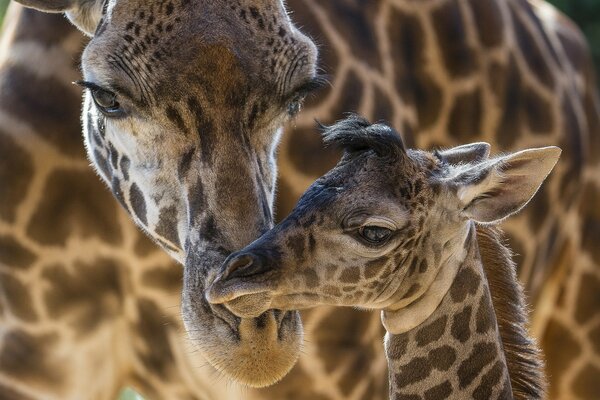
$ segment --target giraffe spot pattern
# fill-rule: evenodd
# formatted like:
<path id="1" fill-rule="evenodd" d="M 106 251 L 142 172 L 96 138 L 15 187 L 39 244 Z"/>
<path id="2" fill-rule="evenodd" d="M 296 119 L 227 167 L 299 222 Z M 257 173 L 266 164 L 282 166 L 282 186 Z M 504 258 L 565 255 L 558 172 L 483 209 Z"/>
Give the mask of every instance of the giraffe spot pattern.
<path id="1" fill-rule="evenodd" d="M 61 367 L 51 362 L 52 358 L 52 349 L 57 345 L 58 337 L 56 334 L 46 334 L 34 335 L 19 329 L 12 329 L 5 333 L 3 337 L 2 349 L 0 352 L 0 371 L 13 378 L 27 382 L 46 385 L 53 387 L 60 387 L 64 380 L 61 375 L 61 371 L 65 371 L 65 366 Z"/>
<path id="2" fill-rule="evenodd" d="M 160 310 L 158 306 L 150 300 L 146 299 L 140 299 L 137 304 L 138 312 L 138 321 L 135 326 L 136 330 L 139 333 L 140 345 L 135 349 L 140 359 L 150 373 L 160 377 L 165 376 L 168 372 L 168 367 L 174 363 L 174 358 L 169 340 L 169 330 L 176 328 L 175 323 L 165 316 L 165 312 Z"/>
<path id="3" fill-rule="evenodd" d="M 11 137 L 0 130 L 0 182 L 2 182 L 0 188 L 0 218 L 10 223 L 14 221 L 18 204 L 25 198 L 30 182 L 33 177 L 33 165 L 30 156 L 19 146 L 15 142 Z M 14 172 L 19 170 L 19 174 Z"/>
<path id="4" fill-rule="evenodd" d="M 501 361 L 497 361 L 492 367 L 489 371 L 484 374 L 479 384 L 475 389 L 473 393 L 473 400 L 486 400 L 492 398 L 493 388 L 499 383 L 502 376 L 502 372 L 503 366 Z"/>
<path id="5" fill-rule="evenodd" d="M 600 369 L 593 365 L 588 363 L 576 377 L 573 382 L 573 391 L 579 398 L 588 399 L 596 398 L 600 392 L 600 381 L 597 376 L 600 376 Z"/>
<path id="6" fill-rule="evenodd" d="M 143 194 L 136 183 L 132 183 L 129 192 L 129 198 L 132 210 L 142 225 L 147 226 L 147 217 L 146 202 Z"/>
<path id="7" fill-rule="evenodd" d="M 581 275 L 579 288 L 577 296 L 577 306 L 575 312 L 575 320 L 580 324 L 584 324 L 596 316 L 597 312 L 600 308 L 600 280 L 596 275 L 585 273 Z"/>
<path id="8" fill-rule="evenodd" d="M 465 27 L 464 19 L 458 2 L 445 2 L 437 9 L 432 12 L 431 15 L 433 26 L 436 32 L 436 40 L 437 46 L 442 55 L 444 64 L 449 74 L 455 78 L 467 76 L 473 73 L 478 68 L 478 59 L 474 51 L 469 44 Z"/>
<path id="9" fill-rule="evenodd" d="M 495 323 L 494 318 L 495 313 L 492 305 L 490 296 L 486 292 L 481 298 L 478 307 L 476 315 L 476 329 L 477 333 L 484 333 L 492 329 Z"/>
<path id="10" fill-rule="evenodd" d="M 419 329 L 415 335 L 415 340 L 419 348 L 427 345 L 440 339 L 443 334 L 444 334 L 447 322 L 447 316 L 442 316 L 424 327 Z"/>
<path id="11" fill-rule="evenodd" d="M 78 159 L 85 160 L 85 154 L 80 138 L 81 134 L 80 121 L 72 116 L 80 109 L 81 99 L 71 87 L 54 77 L 45 78 L 23 69 L 14 67 L 3 71 L 0 81 L 0 101 L 4 112 L 19 120 L 27 122 L 39 136 L 43 140 L 47 142 L 62 154 Z M 35 118 L 32 118 L 32 110 L 35 110 Z"/>
<path id="12" fill-rule="evenodd" d="M 6 308 L 11 312 L 13 316 L 23 321 L 30 322 L 37 320 L 37 315 L 34 309 L 30 291 L 18 278 L 4 273 L 0 273 L 0 291 L 2 292 Z"/>
<path id="13" fill-rule="evenodd" d="M 568 371 L 572 364 L 582 353 L 582 349 L 580 345 L 567 328 L 560 322 L 555 319 L 551 319 L 542 339 L 542 346 L 545 350 L 546 364 L 546 371 L 547 375 L 553 377 L 553 380 L 559 381 L 565 372 Z M 550 390 L 549 397 L 556 397 L 553 386 L 550 386 Z M 560 346 L 556 346 L 555 343 L 560 343 Z"/>
<path id="14" fill-rule="evenodd" d="M 469 7 L 473 14 L 473 17 L 477 30 L 479 42 L 486 47 L 491 48 L 496 47 L 502 44 L 504 39 L 504 21 L 502 20 L 501 11 L 497 3 L 493 0 L 469 0 Z"/>
<path id="15" fill-rule="evenodd" d="M 418 127 L 424 129 L 434 124 L 438 117 L 441 106 L 442 91 L 439 87 L 426 72 L 425 50 L 423 29 L 417 17 L 394 10 L 388 19 L 394 23 L 388 23 L 388 35 L 391 42 L 395 44 L 391 49 L 391 55 L 394 65 L 395 82 L 397 91 L 407 103 L 415 107 L 418 117 Z"/>
<path id="16" fill-rule="evenodd" d="M 482 106 L 482 91 L 478 88 L 466 93 L 458 95 L 454 101 L 450 114 L 448 125 L 448 131 L 449 135 L 455 138 L 461 143 L 471 141 L 481 133 L 481 121 L 483 113 Z"/>
<path id="17" fill-rule="evenodd" d="M 583 249 L 589 254 L 596 264 L 600 264 L 600 246 L 597 245 L 600 243 L 600 210 L 597 205 L 600 204 L 600 191 L 593 183 L 588 183 L 584 188 L 582 198 L 580 205 L 580 213 L 587 216 L 583 222 L 582 243 Z"/>
<path id="18" fill-rule="evenodd" d="M 479 277 L 477 275 L 471 268 L 462 268 L 457 274 L 453 283 L 450 289 L 450 293 L 452 300 L 456 303 L 461 303 L 465 300 L 468 295 L 473 295 L 477 292 L 478 288 Z"/>
<path id="19" fill-rule="evenodd" d="M 37 256 L 14 238 L 9 236 L 0 235 L 0 264 L 11 269 L 27 269 L 37 260 Z"/>
<path id="20" fill-rule="evenodd" d="M 159 220 L 157 225 L 155 229 L 155 233 L 159 235 L 173 244 L 178 247 L 181 247 L 181 244 L 177 227 L 178 215 L 176 206 L 163 207 L 165 208 L 160 209 L 159 216 Z"/>
<path id="21" fill-rule="evenodd" d="M 64 265 L 53 265 L 46 268 L 42 275 L 48 288 L 43 296 L 47 307 L 47 312 L 53 319 L 65 318 L 72 327 L 78 334 L 83 335 L 95 329 L 103 322 L 119 315 L 122 311 L 123 288 L 119 278 L 119 272 L 124 267 L 115 260 L 108 258 L 101 258 L 91 263 L 75 262 L 72 268 L 67 269 Z"/>
<path id="22" fill-rule="evenodd" d="M 451 333 L 454 338 L 458 340 L 462 343 L 466 342 L 470 337 L 471 333 L 470 324 L 472 310 L 472 306 L 466 306 L 461 312 L 454 315 L 452 324 L 451 329 Z"/>
<path id="23" fill-rule="evenodd" d="M 424 400 L 437 400 L 441 399 L 448 398 L 453 391 L 452 386 L 448 380 L 427 390 L 424 394 Z"/>
<path id="24" fill-rule="evenodd" d="M 356 283 L 360 281 L 361 277 L 361 268 L 359 267 L 345 267 L 340 275 L 339 280 L 344 283 Z"/>
<path id="25" fill-rule="evenodd" d="M 457 372 L 458 374 L 460 388 L 465 388 L 480 374 L 484 367 L 491 363 L 497 356 L 497 348 L 495 344 L 487 342 L 489 343 L 476 343 L 471 353 L 468 358 L 461 362 Z"/>
<path id="26" fill-rule="evenodd" d="M 58 169 L 49 176 L 43 189 L 45 194 L 27 226 L 27 232 L 30 237 L 40 243 L 45 245 L 64 246 L 68 238 L 76 231 L 78 236 L 83 238 L 96 237 L 107 243 L 112 244 L 120 243 L 122 236 L 118 220 L 116 204 L 110 194 L 100 183 L 97 177 L 91 170 L 87 171 L 66 170 Z"/>

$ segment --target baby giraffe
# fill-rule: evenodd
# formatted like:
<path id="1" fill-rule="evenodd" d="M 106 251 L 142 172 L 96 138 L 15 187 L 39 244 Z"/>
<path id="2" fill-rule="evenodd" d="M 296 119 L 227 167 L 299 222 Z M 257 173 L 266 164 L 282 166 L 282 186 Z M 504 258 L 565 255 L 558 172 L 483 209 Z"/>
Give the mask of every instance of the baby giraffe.
<path id="1" fill-rule="evenodd" d="M 489 144 L 477 143 L 432 153 L 418 150 L 407 150 L 396 131 L 383 124 L 371 124 L 358 117 L 352 117 L 325 129 L 324 142 L 341 146 L 346 152 L 336 167 L 314 183 L 303 196 L 290 216 L 245 249 L 230 256 L 206 294 L 210 302 L 224 305 L 239 317 L 255 317 L 269 309 L 300 309 L 323 304 L 382 310 L 381 319 L 386 330 L 385 347 L 389 368 L 390 398 L 395 400 L 466 399 L 536 399 L 544 396 L 543 366 L 536 345 L 527 335 L 525 306 L 509 250 L 503 245 L 499 232 L 492 226 L 524 207 L 556 164 L 561 152 L 557 147 L 532 149 L 489 159 Z"/>

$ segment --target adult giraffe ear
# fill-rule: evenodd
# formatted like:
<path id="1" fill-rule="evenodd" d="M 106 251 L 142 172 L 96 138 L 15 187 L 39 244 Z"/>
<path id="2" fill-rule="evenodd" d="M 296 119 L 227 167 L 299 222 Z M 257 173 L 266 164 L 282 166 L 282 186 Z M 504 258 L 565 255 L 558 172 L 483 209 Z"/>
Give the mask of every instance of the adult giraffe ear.
<path id="1" fill-rule="evenodd" d="M 483 161 L 489 157 L 490 151 L 490 144 L 483 142 L 474 143 L 460 146 L 444 150 L 437 151 L 437 154 L 444 160 L 450 164 L 456 165 L 457 164 L 465 164 Z"/>
<path id="2" fill-rule="evenodd" d="M 36 9 L 40 11 L 53 13 L 64 12 L 72 23 L 79 29 L 88 35 L 92 37 L 103 15 L 104 0 L 15 0 L 19 3 L 26 7 Z"/>
<path id="3" fill-rule="evenodd" d="M 561 151 L 558 147 L 546 147 L 526 150 L 489 160 L 481 162 L 461 172 L 450 180 L 457 189 L 457 195 L 461 205 L 463 214 L 468 218 L 481 223 L 495 223 L 521 210 L 535 194 L 541 185 L 558 161 Z"/>

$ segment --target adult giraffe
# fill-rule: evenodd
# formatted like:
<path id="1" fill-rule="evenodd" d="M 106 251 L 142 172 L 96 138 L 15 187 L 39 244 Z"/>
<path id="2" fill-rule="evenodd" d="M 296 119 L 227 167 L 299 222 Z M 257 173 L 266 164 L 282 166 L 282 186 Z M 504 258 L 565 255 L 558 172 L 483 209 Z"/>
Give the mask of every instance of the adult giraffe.
<path id="1" fill-rule="evenodd" d="M 564 168 L 562 175 L 568 174 L 569 178 L 558 178 L 548 185 L 542 197 L 547 200 L 550 195 L 557 197 L 558 180 L 571 184 L 565 191 L 568 201 L 555 202 L 543 201 L 534 207 L 538 212 L 531 212 L 521 220 L 526 222 L 530 219 L 545 230 L 540 237 L 554 236 L 554 240 L 540 251 L 540 257 L 532 256 L 532 245 L 526 246 L 521 251 L 532 266 L 535 257 L 540 265 L 555 265 L 550 270 L 558 273 L 550 276 L 557 282 L 565 271 L 557 260 L 568 258 L 571 251 L 577 251 L 583 245 L 592 258 L 595 254 L 592 246 L 584 246 L 592 242 L 595 225 L 586 205 L 593 204 L 595 193 L 592 185 L 586 183 L 592 176 L 583 172 L 584 165 L 593 164 L 596 154 L 591 152 L 583 161 L 573 155 L 580 154 L 585 142 L 596 144 L 596 137 L 592 133 L 597 132 L 597 116 L 595 99 L 587 54 L 584 42 L 568 21 L 559 18 L 557 23 L 552 23 L 558 16 L 547 9 L 533 9 L 526 3 L 513 1 L 507 2 L 462 2 L 432 1 L 415 4 L 401 1 L 391 2 L 348 3 L 336 2 L 324 3 L 320 6 L 313 1 L 291 2 L 291 7 L 297 11 L 296 20 L 321 43 L 325 44 L 324 67 L 333 73 L 334 90 L 327 96 L 318 113 L 308 112 L 298 118 L 299 132 L 306 126 L 306 120 L 317 114 L 321 117 L 334 115 L 338 112 L 356 109 L 372 117 L 386 116 L 396 124 L 405 123 L 414 130 L 408 139 L 416 140 L 420 146 L 453 142 L 459 132 L 464 135 L 459 138 L 470 138 L 471 129 L 488 134 L 496 131 L 495 125 L 502 126 L 501 135 L 487 140 L 508 148 L 512 146 L 515 139 L 527 137 L 530 131 L 544 131 L 540 126 L 548 129 L 530 142 L 520 139 L 519 144 L 546 144 L 562 137 L 561 146 L 566 150 L 564 156 L 569 158 L 569 168 Z M 356 379 L 359 375 L 364 377 L 374 364 L 366 361 L 376 354 L 379 342 L 378 322 L 363 314 L 336 314 L 335 318 L 325 320 L 326 310 L 321 310 L 307 317 L 309 327 L 315 330 L 309 352 L 314 353 L 316 357 L 304 357 L 291 375 L 281 384 L 269 389 L 274 398 L 291 397 L 319 398 L 314 393 L 320 394 L 325 398 L 357 398 L 363 395 L 367 398 L 373 398 L 373 385 L 379 385 L 373 381 Z M 570 351 L 563 352 L 570 359 L 557 361 L 556 354 L 550 357 L 550 368 L 556 370 L 555 377 L 559 371 L 558 367 L 567 364 L 575 364 L 576 368 L 569 369 L 567 376 L 559 376 L 561 384 L 555 385 L 558 395 L 567 395 L 574 385 L 582 397 L 592 392 L 593 387 L 585 384 L 597 366 L 597 360 L 590 357 L 592 347 L 588 344 L 583 344 L 588 337 L 598 331 L 592 310 L 593 303 L 585 303 L 585 294 L 594 293 L 595 278 L 581 279 L 587 273 L 597 274 L 596 270 L 585 266 L 569 277 L 571 283 L 565 286 L 568 290 L 562 298 L 564 307 L 580 304 L 580 313 L 562 312 L 557 321 L 552 323 L 547 335 L 548 339 L 575 338 L 567 342 Z M 295 194 L 299 194 L 308 183 L 311 175 L 317 175 L 332 164 L 331 156 L 325 153 L 316 164 L 313 160 L 305 163 L 306 155 L 316 155 L 315 151 L 303 153 L 301 149 L 316 149 L 315 143 L 305 143 L 311 136 L 293 135 L 285 142 L 282 165 L 284 180 L 279 192 L 284 201 Z M 19 113 L 9 107 L 13 96 L 29 93 L 20 110 L 27 109 L 28 102 L 45 100 L 36 95 L 35 87 L 44 88 L 51 83 L 56 83 L 56 75 L 65 83 L 72 78 L 59 72 L 62 66 L 55 66 L 58 73 L 50 75 L 54 78 L 35 86 L 30 84 L 32 76 L 26 75 L 21 79 L 22 85 L 13 85 L 13 90 L 5 92 L 6 97 L 3 103 L 8 115 L 15 115 L 17 120 L 25 120 L 32 126 L 36 120 L 36 114 Z M 45 257 L 44 251 L 51 250 L 45 245 L 41 247 L 27 241 L 28 215 L 23 211 L 24 216 L 18 223 L 26 224 L 15 228 L 15 222 L 10 220 L 8 225 L 3 225 L 3 232 L 8 238 L 9 246 L 22 246 L 24 241 L 37 256 Z M 35 68 L 46 66 L 41 60 L 50 53 L 40 53 L 35 45 L 34 51 L 8 52 L 7 56 L 14 58 L 11 66 L 18 70 L 26 66 L 44 76 L 44 68 Z M 161 342 L 163 351 L 159 357 L 153 358 L 148 355 L 135 363 L 136 368 L 147 364 L 171 365 L 173 360 L 183 353 L 170 335 L 162 335 L 169 338 Z M 33 174 L 32 168 L 28 177 L 26 167 L 17 178 L 6 172 L 2 179 L 20 181 L 10 207 L 22 204 L 23 191 L 32 196 L 27 207 L 35 208 L 40 198 L 34 189 L 26 190 Z M 58 19 L 51 20 L 47 17 L 38 17 L 37 26 L 47 25 L 48 31 L 36 39 L 30 35 L 31 25 L 21 27 L 20 39 L 25 38 L 31 45 L 36 41 L 50 40 L 55 35 L 49 35 Z M 18 280 L 4 293 L 20 293 L 6 298 L 18 300 L 6 304 L 7 313 L 14 316 L 15 303 L 22 305 L 26 302 L 22 283 Z M 36 360 L 43 358 L 44 349 L 50 345 L 38 345 L 37 336 L 11 335 L 26 344 L 25 349 L 36 348 Z M 352 19 L 366 35 L 357 36 L 345 31 L 340 34 L 335 22 Z M 584 331 L 580 330 L 573 337 L 564 326 L 565 318 L 574 318 L 587 324 Z M 144 388 L 147 394 L 160 393 L 152 384 L 156 385 L 156 380 L 151 378 L 152 374 L 140 377 L 139 373 L 148 371 L 140 367 L 134 376 L 149 386 Z M 585 238 L 579 234 L 579 220 L 575 211 L 580 208 L 581 213 L 590 215 L 588 224 L 584 227 L 589 234 Z M 10 148 L 11 161 L 20 154 L 17 149 L 24 147 L 41 152 L 39 146 L 20 143 Z M 353 96 L 345 96 L 346 99 L 356 98 L 362 99 L 358 106 L 338 101 L 340 94 L 353 89 Z M 339 337 L 340 326 L 345 324 L 353 327 L 360 326 L 350 337 Z M 45 229 L 45 233 L 51 236 L 51 229 L 57 222 L 50 220 L 44 225 L 42 220 L 37 220 L 36 228 Z M 541 92 L 547 93 L 545 98 L 551 105 L 549 111 L 539 107 L 537 95 Z M 157 324 L 150 327 L 144 325 L 143 321 L 156 321 L 157 318 L 141 318 L 134 321 L 140 321 L 141 330 L 147 332 L 153 330 L 162 331 L 156 328 Z M 370 344 L 360 351 L 343 352 L 343 346 L 353 347 L 360 341 Z M 75 229 L 65 221 L 67 236 L 76 236 L 81 233 L 81 228 L 75 223 Z M 90 180 L 81 180 L 67 192 L 73 197 L 75 187 L 83 187 L 79 193 L 87 194 L 91 191 L 81 182 Z M 78 283 L 73 277 L 63 273 L 58 269 L 58 282 Z M 586 284 L 579 301 L 573 297 L 576 292 L 576 284 L 581 281 Z M 522 119 L 527 126 L 519 124 L 512 130 L 510 124 L 499 124 L 499 121 L 517 121 Z M 569 227 L 578 234 L 567 240 L 561 230 Z M 558 127 L 564 123 L 568 126 L 578 126 L 577 130 L 568 134 Z M 570 214 L 564 226 L 556 224 L 557 215 Z M 32 279 L 39 278 L 44 268 L 33 268 Z M 470 79 L 458 79 L 452 74 L 446 74 L 445 71 L 457 72 L 461 75 L 468 75 Z M 546 212 L 550 206 L 560 206 L 566 209 L 555 213 Z M 69 319 L 63 308 L 53 320 Z M 51 127 L 48 123 L 37 124 L 39 134 Z M 143 302 L 134 297 L 138 310 L 135 314 L 146 315 L 141 312 Z M 5 123 L 5 130 L 14 130 L 14 118 Z M 499 103 L 510 105 L 505 111 L 494 103 L 495 99 L 502 99 Z M 542 296 L 543 299 L 556 297 L 553 286 L 548 286 L 550 296 Z M 293 173 L 294 165 L 304 165 L 303 173 Z M 155 300 L 146 304 L 149 311 L 156 311 Z M 91 215 L 97 217 L 98 213 L 85 210 L 79 218 Z M 457 66 L 445 65 L 455 59 L 463 60 Z M 587 188 L 584 196 L 576 190 L 578 185 Z M 345 46 L 343 37 L 353 40 L 352 46 Z M 68 120 L 69 112 L 59 109 L 63 114 L 61 120 Z M 35 143 L 31 137 L 22 136 L 19 140 Z M 57 110 L 47 109 L 47 115 L 50 119 Z M 192 381 L 187 374 L 186 378 L 181 385 L 186 386 Z M 37 191 L 43 185 L 44 177 L 38 179 Z M 585 357 L 575 363 L 573 358 L 585 353 Z M 120 250 L 127 260 L 132 261 L 126 250 Z M 528 47 L 524 57 L 519 50 L 521 46 Z M 177 124 L 177 113 L 171 112 L 173 123 Z M 19 381 L 19 376 L 7 378 L 12 383 Z M 519 116 L 523 103 L 528 111 Z M 343 57 L 331 57 L 333 49 Z M 547 111 L 548 119 L 536 114 Z M 442 52 L 438 51 L 436 46 L 438 42 L 442 43 Z M 41 48 L 54 50 L 55 46 L 51 44 Z M 54 210 L 50 207 L 43 210 L 49 215 Z M 421 44 L 417 46 L 401 45 L 410 42 Z M 589 262 L 593 258 L 584 259 L 588 266 L 596 265 Z M 529 71 L 528 65 L 537 66 L 537 70 Z M 13 234 L 14 229 L 20 229 L 21 236 Z M 144 283 L 140 280 L 141 286 L 137 293 L 143 292 Z M 48 284 L 38 280 L 45 291 Z M 329 15 L 336 16 L 336 21 L 330 22 Z M 78 297 L 73 295 L 65 297 L 67 301 Z M 557 94 L 556 100 L 550 101 L 551 94 Z M 288 157 L 290 147 L 297 150 Z M 463 96 L 454 97 L 456 91 L 462 92 Z M 9 162 L 12 172 L 15 165 L 23 165 Z M 315 381 L 319 382 L 312 387 L 306 384 Z M 540 24 L 536 16 L 541 16 L 544 23 Z M 462 56 L 456 58 L 452 57 L 455 51 Z M 392 63 L 393 56 L 403 56 Z M 492 74 L 494 85 L 487 85 L 492 81 L 488 74 Z M 398 90 L 393 90 L 395 82 L 399 83 Z M 552 82 L 544 87 L 548 76 Z M 50 184 L 49 187 L 58 187 L 66 185 Z M 555 247 L 557 254 L 551 254 L 550 250 Z M 564 70 L 570 72 L 559 79 Z M 525 222 L 515 224 L 522 229 Z M 112 246 L 121 245 L 121 239 L 116 242 Z M 433 17 L 440 23 L 431 24 Z M 407 105 L 420 106 L 411 110 Z M 43 161 L 40 167 L 36 164 L 35 171 L 43 167 Z M 117 307 L 116 315 L 120 315 L 121 308 Z M 333 103 L 338 103 L 338 108 L 333 110 Z M 98 254 L 110 254 L 107 249 Z M 341 346 L 329 346 L 333 341 Z M 85 295 L 79 294 L 79 298 L 88 299 Z M 382 357 L 379 366 L 385 367 Z M 27 368 L 20 376 L 27 376 Z M 544 281 L 528 279 L 524 280 L 533 282 Z M 83 230 L 84 238 L 90 232 Z M 122 12 L 127 7 L 120 7 L 118 11 Z M 75 251 L 63 246 L 62 250 Z M 363 91 L 365 96 L 359 95 L 357 91 Z M 392 42 L 402 44 L 392 47 Z M 64 58 L 74 59 L 63 53 Z M 145 295 L 154 294 L 150 289 Z M 374 115 L 374 107 L 380 115 Z M 541 121 L 547 125 L 535 125 Z M 57 190 L 59 198 L 63 190 Z M 54 244 L 54 250 L 62 248 Z M 460 106 L 452 107 L 454 101 Z M 411 40 L 402 41 L 403 36 Z M 375 100 L 380 103 L 373 107 Z M 376 25 L 378 29 L 368 29 Z M 530 267 L 524 271 L 534 271 Z M 338 385 L 330 385 L 333 380 Z M 130 250 L 132 241 L 128 240 Z M 588 108 L 584 113 L 579 110 Z M 51 281 L 50 285 L 59 286 Z M 23 257 L 23 253 L 14 253 Z M 564 144 L 565 139 L 572 139 Z M 314 394 L 307 394 L 311 389 Z M 38 299 L 42 296 L 32 295 Z M 96 218 L 101 222 L 104 218 Z M 376 377 L 382 375 L 375 372 Z M 100 291 L 106 293 L 109 289 Z M 448 129 L 452 135 L 448 136 Z"/>

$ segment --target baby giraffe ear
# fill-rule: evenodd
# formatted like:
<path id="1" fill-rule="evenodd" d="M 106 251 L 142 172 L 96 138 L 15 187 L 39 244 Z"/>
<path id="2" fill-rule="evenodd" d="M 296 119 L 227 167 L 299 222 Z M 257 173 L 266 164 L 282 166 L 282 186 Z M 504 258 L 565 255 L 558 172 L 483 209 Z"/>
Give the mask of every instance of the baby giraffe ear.
<path id="1" fill-rule="evenodd" d="M 65 12 L 67 16 L 76 27 L 91 37 L 93 35 L 102 16 L 105 1 L 101 0 L 15 0 L 19 3 L 26 7 L 35 9 L 46 12 L 52 13 Z"/>
<path id="2" fill-rule="evenodd" d="M 492 223 L 497 222 L 517 212 L 524 207 L 535 194 L 543 182 L 554 167 L 560 157 L 561 151 L 558 147 L 546 147 L 526 150 L 482 162 L 460 173 L 451 179 L 457 188 L 457 195 L 462 206 L 464 215 L 472 220 L 482 223 Z"/>
<path id="3" fill-rule="evenodd" d="M 474 143 L 460 146 L 444 150 L 437 151 L 437 154 L 444 160 L 450 164 L 454 165 L 457 164 L 464 164 L 478 162 L 482 161 L 488 158 L 490 153 L 490 144 L 483 142 Z"/>

